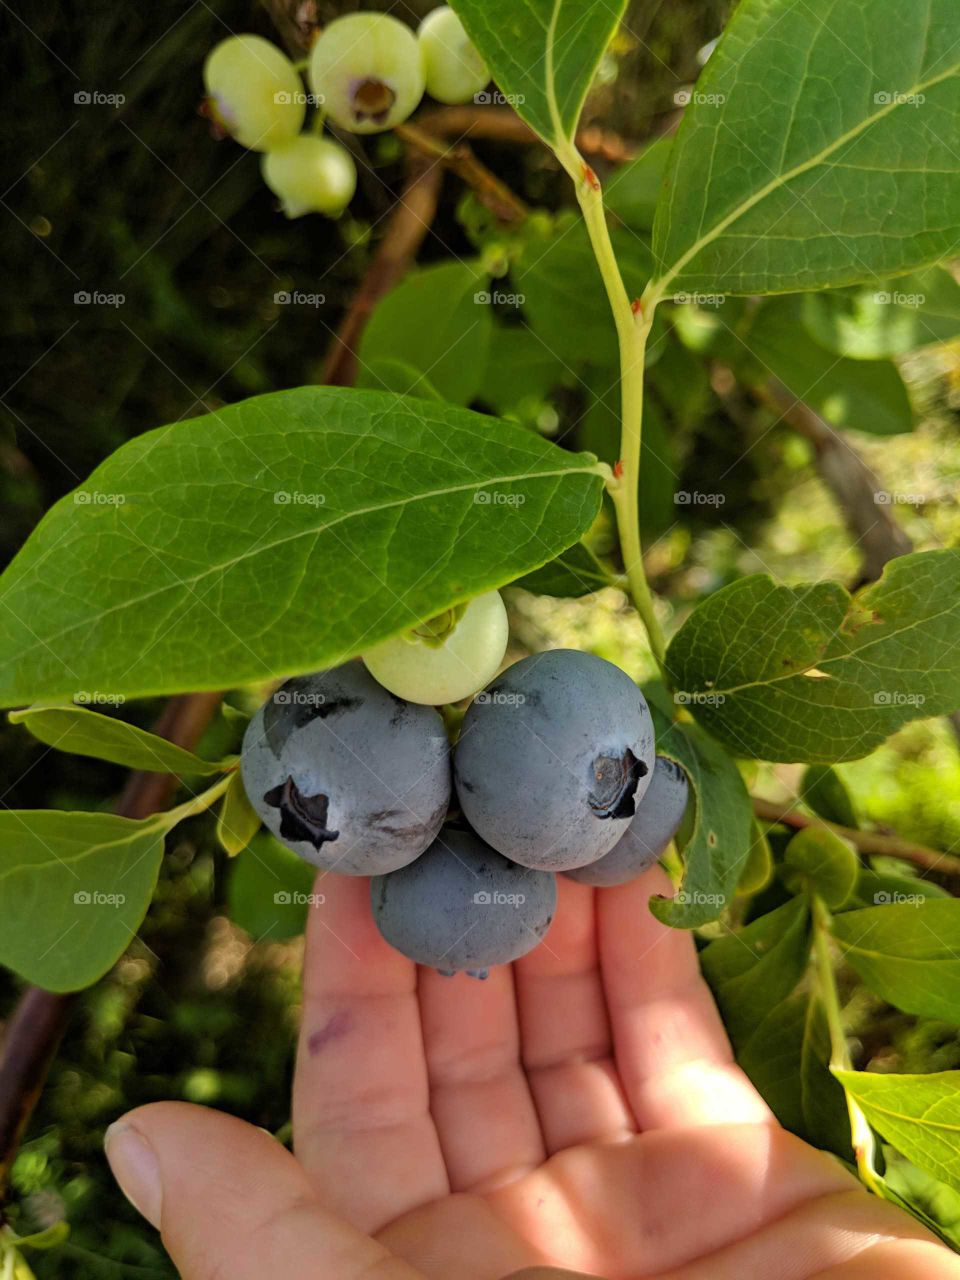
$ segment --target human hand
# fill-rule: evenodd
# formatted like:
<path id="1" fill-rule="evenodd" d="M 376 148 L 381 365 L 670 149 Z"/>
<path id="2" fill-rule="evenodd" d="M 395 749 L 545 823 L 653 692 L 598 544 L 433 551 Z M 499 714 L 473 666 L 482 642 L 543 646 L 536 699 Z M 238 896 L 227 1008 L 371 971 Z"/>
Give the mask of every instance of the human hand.
<path id="1" fill-rule="evenodd" d="M 544 943 L 512 966 L 494 968 L 486 982 L 419 969 L 385 944 L 371 920 L 367 880 L 323 874 L 317 884 L 326 901 L 311 910 L 304 979 L 304 1008 L 293 1102 L 294 1156 L 262 1131 L 224 1114 L 174 1102 L 134 1110 L 108 1132 L 107 1153 L 121 1187 L 156 1227 L 185 1280 L 259 1280 L 271 1274 L 290 1280 L 522 1280 L 583 1273 L 615 1280 L 813 1280 L 957 1280 L 960 1260 L 905 1213 L 868 1195 L 838 1162 L 782 1130 L 732 1058 L 722 1024 L 699 970 L 691 935 L 659 925 L 646 908 L 648 895 L 672 891 L 656 868 L 627 887 L 595 891 L 560 877 L 558 915 Z"/>

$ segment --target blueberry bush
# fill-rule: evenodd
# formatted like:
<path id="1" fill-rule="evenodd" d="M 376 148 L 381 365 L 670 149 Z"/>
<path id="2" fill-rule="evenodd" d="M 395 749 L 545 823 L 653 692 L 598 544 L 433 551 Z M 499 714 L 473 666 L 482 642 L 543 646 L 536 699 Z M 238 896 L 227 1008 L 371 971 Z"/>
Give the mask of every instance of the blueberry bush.
<path id="1" fill-rule="evenodd" d="M 662 860 L 677 890 L 649 904 L 663 924 L 692 931 L 739 1060 L 786 1127 L 849 1161 L 872 1192 L 906 1206 L 956 1245 L 952 1196 L 960 1191 L 960 1070 L 864 1071 L 853 1034 L 848 979 L 915 1029 L 960 1026 L 960 863 L 952 854 L 873 829 L 838 766 L 869 757 L 907 725 L 960 712 L 960 550 L 912 550 L 893 513 L 911 497 L 879 489 L 850 439 L 905 436 L 919 415 L 902 362 L 960 337 L 960 289 L 948 264 L 960 241 L 960 14 L 951 0 L 914 8 L 888 0 L 741 0 L 655 135 L 611 162 L 583 127 L 584 102 L 614 67 L 625 0 L 455 0 L 411 26 L 380 12 L 335 16 L 298 51 L 281 36 L 230 35 L 209 50 L 204 67 L 205 111 L 217 131 L 249 150 L 282 214 L 336 238 L 362 194 L 365 158 L 392 137 L 455 169 L 469 187 L 456 210 L 457 244 L 393 285 L 355 335 L 356 377 L 265 392 L 149 431 L 121 445 L 43 516 L 0 578 L 0 699 L 12 723 L 53 749 L 182 782 L 176 801 L 142 812 L 0 809 L 1 963 L 39 990 L 68 994 L 97 984 L 121 959 L 150 907 L 173 831 L 216 810 L 216 833 L 235 880 L 234 917 L 256 937 L 271 930 L 260 899 L 271 884 L 277 907 L 310 897 L 300 858 L 327 872 L 371 876 L 371 911 L 385 938 L 408 956 L 465 982 L 537 945 L 550 927 L 559 873 L 606 891 Z M 693 600 L 653 590 L 656 547 L 728 502 L 753 503 L 750 453 L 783 422 L 819 461 L 865 560 L 858 580 L 779 581 L 768 572 L 732 573 Z M 614 592 L 642 637 L 643 686 L 604 656 L 561 647 L 513 660 L 510 600 L 581 601 Z M 521 201 L 502 177 L 428 128 L 433 102 L 499 110 L 550 156 L 569 198 L 531 181 Z M 184 746 L 137 724 L 136 700 L 217 694 L 219 734 Z M 0 1238 L 15 1276 L 29 1253 L 62 1244 L 62 1228 Z M 765 798 L 763 779 L 791 777 L 792 803 Z"/>

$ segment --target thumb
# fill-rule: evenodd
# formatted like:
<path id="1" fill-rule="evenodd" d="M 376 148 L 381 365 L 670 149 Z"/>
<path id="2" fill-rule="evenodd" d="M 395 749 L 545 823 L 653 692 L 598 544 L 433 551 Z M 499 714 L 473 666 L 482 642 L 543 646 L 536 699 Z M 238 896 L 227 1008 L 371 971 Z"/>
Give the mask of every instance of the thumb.
<path id="1" fill-rule="evenodd" d="M 321 1207 L 301 1166 L 290 1153 L 265 1132 L 235 1118 L 197 1106 L 178 1103 L 159 1103 L 136 1109 L 109 1128 L 105 1140 L 106 1156 L 122 1191 L 147 1220 L 161 1231 L 164 1243 L 183 1280 L 207 1280 L 228 1275 L 235 1280 L 260 1280 L 273 1273 L 287 1280 L 315 1280 L 318 1275 L 334 1275 L 340 1280 L 424 1280 L 420 1275 L 371 1238 Z"/>

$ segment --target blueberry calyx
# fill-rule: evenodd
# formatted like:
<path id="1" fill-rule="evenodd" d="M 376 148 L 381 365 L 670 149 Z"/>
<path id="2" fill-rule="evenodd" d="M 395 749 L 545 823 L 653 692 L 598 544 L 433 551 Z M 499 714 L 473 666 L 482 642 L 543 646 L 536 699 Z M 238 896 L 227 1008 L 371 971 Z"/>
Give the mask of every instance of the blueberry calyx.
<path id="1" fill-rule="evenodd" d="M 588 803 L 595 816 L 602 819 L 619 819 L 632 817 L 635 812 L 635 793 L 639 782 L 648 772 L 647 765 L 628 748 L 619 756 L 601 755 L 593 761 L 593 773 L 598 786 L 588 795 Z"/>
<path id="2" fill-rule="evenodd" d="M 280 833 L 283 838 L 298 841 L 307 841 L 319 850 L 324 842 L 337 840 L 340 833 L 327 827 L 329 797 L 322 793 L 315 796 L 305 796 L 298 788 L 292 777 L 288 776 L 284 783 L 266 792 L 263 797 L 265 803 L 281 811 L 281 824 Z"/>
<path id="3" fill-rule="evenodd" d="M 358 123 L 371 119 L 380 126 L 385 123 L 396 99 L 396 94 L 388 85 L 378 78 L 367 78 L 359 83 L 353 93 L 354 115 Z"/>

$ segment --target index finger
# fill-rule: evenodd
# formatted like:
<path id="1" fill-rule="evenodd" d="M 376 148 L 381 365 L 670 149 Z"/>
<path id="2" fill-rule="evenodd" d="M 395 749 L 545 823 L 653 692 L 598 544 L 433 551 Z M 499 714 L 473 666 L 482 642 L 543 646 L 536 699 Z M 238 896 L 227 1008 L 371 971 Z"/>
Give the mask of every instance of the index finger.
<path id="1" fill-rule="evenodd" d="M 376 1232 L 387 1222 L 422 1203 L 448 1193 L 449 1187 L 438 1138 L 429 1110 L 429 1089 L 417 995 L 416 967 L 387 944 L 372 921 L 369 879 L 321 872 L 315 884 L 315 902 L 309 912 L 303 982 L 303 1013 L 293 1097 L 294 1147 L 324 1203 L 367 1232 Z"/>

